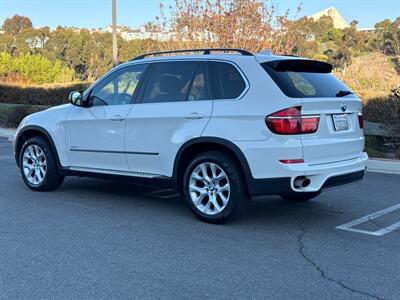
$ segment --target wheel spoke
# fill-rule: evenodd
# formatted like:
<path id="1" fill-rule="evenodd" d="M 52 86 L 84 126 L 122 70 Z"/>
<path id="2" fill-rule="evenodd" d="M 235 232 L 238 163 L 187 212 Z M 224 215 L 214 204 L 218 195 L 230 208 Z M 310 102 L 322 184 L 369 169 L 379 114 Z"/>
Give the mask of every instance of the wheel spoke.
<path id="1" fill-rule="evenodd" d="M 194 172 L 192 176 L 193 179 L 203 182 L 205 184 L 207 184 L 207 180 L 201 176 L 197 173 Z"/>
<path id="2" fill-rule="evenodd" d="M 217 168 L 216 164 L 212 163 L 211 162 L 210 167 L 212 174 L 212 179 L 215 179 L 217 176 Z"/>
<path id="3" fill-rule="evenodd" d="M 34 159 L 36 159 L 36 156 L 33 149 L 35 149 L 33 147 L 29 147 L 28 149 L 30 157 Z"/>
<path id="4" fill-rule="evenodd" d="M 222 201 L 225 206 L 228 202 L 228 197 L 225 196 L 222 192 L 218 192 L 218 195 Z"/>
<path id="5" fill-rule="evenodd" d="M 219 205 L 217 201 L 217 198 L 214 192 L 210 197 L 210 202 L 212 202 L 214 209 L 218 212 L 220 212 L 222 209 Z"/>
<path id="6" fill-rule="evenodd" d="M 195 205 L 197 206 L 202 205 L 200 204 L 204 201 L 202 200 L 208 195 L 206 194 L 200 194 L 194 201 Z"/>
<path id="7" fill-rule="evenodd" d="M 23 158 L 27 159 L 31 159 L 32 157 L 30 153 L 31 152 L 26 151 L 23 156 Z"/>
<path id="8" fill-rule="evenodd" d="M 201 209 L 204 213 L 209 214 L 209 210 L 210 210 L 211 203 L 210 198 L 209 200 L 205 206 L 204 205 L 203 209 Z"/>
<path id="9" fill-rule="evenodd" d="M 41 174 L 42 174 L 43 178 L 44 176 L 46 171 L 44 167 L 42 165 L 39 169 Z"/>
<path id="10" fill-rule="evenodd" d="M 38 179 L 39 182 L 43 180 L 43 177 L 40 171 L 41 170 L 35 170 L 35 175 Z"/>
<path id="11" fill-rule="evenodd" d="M 211 178 L 208 176 L 207 169 L 207 164 L 204 163 L 200 165 L 200 168 L 202 172 L 203 177 L 207 182 L 211 182 Z"/>
<path id="12" fill-rule="evenodd" d="M 190 185 L 191 192 L 192 191 L 193 191 L 197 192 L 201 194 L 206 194 L 207 192 L 208 191 L 204 188 L 205 187 L 201 188 L 195 185 Z"/>
<path id="13" fill-rule="evenodd" d="M 224 186 L 220 187 L 218 186 L 217 188 L 219 192 L 229 191 L 230 189 L 230 184 L 228 183 L 227 182 Z"/>

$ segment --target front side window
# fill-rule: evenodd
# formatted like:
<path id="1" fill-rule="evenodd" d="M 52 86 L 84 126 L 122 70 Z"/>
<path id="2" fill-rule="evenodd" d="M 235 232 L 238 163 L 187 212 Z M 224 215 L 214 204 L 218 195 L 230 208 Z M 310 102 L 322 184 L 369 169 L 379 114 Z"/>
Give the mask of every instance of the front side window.
<path id="1" fill-rule="evenodd" d="M 245 89 L 246 85 L 244 80 L 238 70 L 233 65 L 229 63 L 219 62 L 211 62 L 210 64 L 212 87 L 214 95 L 214 99 L 235 99 L 239 97 Z"/>
<path id="2" fill-rule="evenodd" d="M 143 103 L 177 102 L 186 101 L 189 95 L 189 90 L 192 94 L 192 97 L 198 97 L 197 93 L 192 91 L 191 86 L 191 82 L 198 66 L 198 62 L 164 62 L 160 63 L 155 63 L 151 72 L 151 75 L 146 87 L 143 98 Z M 201 80 L 197 80 L 198 83 Z"/>
<path id="3" fill-rule="evenodd" d="M 91 90 L 89 101 L 93 106 L 112 105 L 119 105 L 130 104 L 137 89 L 138 85 L 144 74 L 147 65 L 134 65 L 118 70 L 111 74 Z"/>

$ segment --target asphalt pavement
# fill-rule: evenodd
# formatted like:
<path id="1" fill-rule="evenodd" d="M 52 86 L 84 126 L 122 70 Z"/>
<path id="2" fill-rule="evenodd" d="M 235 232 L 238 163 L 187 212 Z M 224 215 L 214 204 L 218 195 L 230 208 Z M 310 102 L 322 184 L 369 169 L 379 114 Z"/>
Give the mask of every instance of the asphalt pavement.
<path id="1" fill-rule="evenodd" d="M 57 191 L 41 193 L 29 190 L 22 181 L 12 155 L 11 143 L 0 137 L 0 299 L 175 299 L 195 298 L 282 299 L 400 299 L 400 175 L 376 173 L 368 173 L 362 182 L 326 191 L 314 200 L 300 204 L 288 203 L 277 197 L 261 197 L 253 199 L 239 219 L 224 225 L 211 225 L 200 222 L 191 214 L 184 201 L 172 191 L 141 185 L 85 178 L 68 178 Z"/>

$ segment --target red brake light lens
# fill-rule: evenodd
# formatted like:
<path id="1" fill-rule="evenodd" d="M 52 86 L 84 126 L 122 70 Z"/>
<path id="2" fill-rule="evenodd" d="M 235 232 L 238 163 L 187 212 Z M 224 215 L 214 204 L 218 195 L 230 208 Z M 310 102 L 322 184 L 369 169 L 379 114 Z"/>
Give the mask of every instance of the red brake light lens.
<path id="1" fill-rule="evenodd" d="M 291 164 L 304 163 L 304 160 L 302 159 L 287 159 L 283 160 L 280 160 L 281 163 L 287 164 Z"/>
<path id="2" fill-rule="evenodd" d="M 364 118 L 363 114 L 359 113 L 358 116 L 359 125 L 360 129 L 363 129 L 364 125 Z"/>
<path id="3" fill-rule="evenodd" d="M 287 135 L 294 134 L 304 134 L 313 133 L 317 131 L 319 124 L 320 116 L 301 116 L 301 106 L 296 106 L 298 107 L 293 107 L 282 110 L 267 116 L 265 121 L 268 128 L 273 132 L 277 134 Z"/>

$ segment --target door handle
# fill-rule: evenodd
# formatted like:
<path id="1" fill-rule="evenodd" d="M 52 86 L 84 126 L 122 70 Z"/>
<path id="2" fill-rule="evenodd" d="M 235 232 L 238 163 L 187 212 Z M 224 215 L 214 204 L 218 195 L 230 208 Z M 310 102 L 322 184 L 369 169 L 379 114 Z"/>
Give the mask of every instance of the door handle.
<path id="1" fill-rule="evenodd" d="M 186 119 L 201 119 L 205 117 L 205 115 L 195 112 L 191 113 L 185 116 Z"/>
<path id="2" fill-rule="evenodd" d="M 120 115 L 115 115 L 109 120 L 114 121 L 122 121 L 125 119 Z"/>

